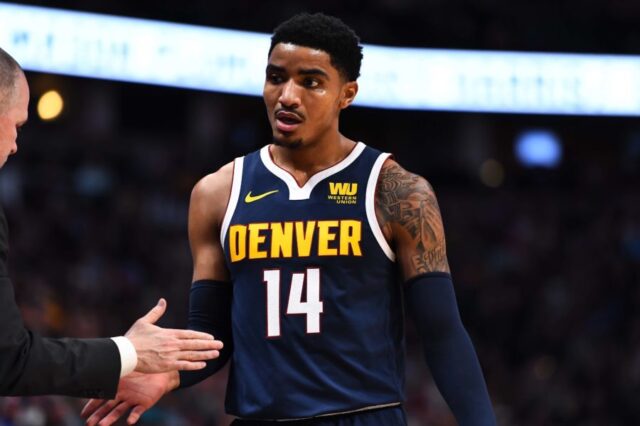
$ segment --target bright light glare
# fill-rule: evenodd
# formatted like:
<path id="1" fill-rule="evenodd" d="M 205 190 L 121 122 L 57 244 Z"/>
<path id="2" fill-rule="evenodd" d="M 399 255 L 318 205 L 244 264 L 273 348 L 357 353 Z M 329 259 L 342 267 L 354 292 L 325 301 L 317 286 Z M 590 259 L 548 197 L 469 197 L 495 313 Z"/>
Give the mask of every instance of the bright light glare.
<path id="1" fill-rule="evenodd" d="M 516 155 L 521 164 L 528 167 L 536 167 L 553 168 L 558 166 L 562 157 L 562 150 L 560 140 L 556 134 L 551 131 L 542 129 L 528 130 L 521 133 L 516 139 L 515 148 Z"/>
<path id="2" fill-rule="evenodd" d="M 48 121 L 56 119 L 61 113 L 64 107 L 64 102 L 60 94 L 55 90 L 50 90 L 43 94 L 40 98 L 38 102 L 37 109 L 39 117 L 44 121 Z"/>

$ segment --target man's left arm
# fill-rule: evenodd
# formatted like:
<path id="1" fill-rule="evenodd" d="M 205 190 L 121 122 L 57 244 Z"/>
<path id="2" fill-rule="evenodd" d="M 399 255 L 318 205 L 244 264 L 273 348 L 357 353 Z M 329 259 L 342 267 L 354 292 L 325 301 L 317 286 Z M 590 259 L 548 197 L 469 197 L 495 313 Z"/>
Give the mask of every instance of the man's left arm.
<path id="1" fill-rule="evenodd" d="M 495 425 L 496 421 L 480 365 L 472 343 L 463 325 L 459 314 L 447 259 L 444 231 L 439 208 L 433 189 L 426 180 L 405 170 L 389 158 L 382 167 L 376 193 L 376 215 L 385 236 L 395 250 L 398 264 L 405 282 L 405 301 L 408 314 L 415 323 L 421 338 L 426 359 L 438 387 L 461 426 Z"/>

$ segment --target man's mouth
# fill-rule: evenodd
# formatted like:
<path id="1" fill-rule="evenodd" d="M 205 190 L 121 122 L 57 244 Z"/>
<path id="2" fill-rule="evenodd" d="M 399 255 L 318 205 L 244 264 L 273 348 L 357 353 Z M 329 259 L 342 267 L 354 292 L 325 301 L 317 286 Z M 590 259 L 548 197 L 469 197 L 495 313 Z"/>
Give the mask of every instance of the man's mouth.
<path id="1" fill-rule="evenodd" d="M 299 125 L 303 120 L 301 116 L 293 112 L 281 110 L 275 113 L 276 123 L 276 127 L 279 131 L 288 133 L 294 131 Z"/>

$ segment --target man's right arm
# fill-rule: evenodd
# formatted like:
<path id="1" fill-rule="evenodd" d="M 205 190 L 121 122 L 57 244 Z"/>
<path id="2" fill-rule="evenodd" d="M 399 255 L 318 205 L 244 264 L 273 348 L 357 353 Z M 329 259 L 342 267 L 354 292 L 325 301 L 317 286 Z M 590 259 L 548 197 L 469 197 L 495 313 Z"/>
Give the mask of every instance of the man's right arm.
<path id="1" fill-rule="evenodd" d="M 167 380 L 175 387 L 187 387 L 202 381 L 222 368 L 229 358 L 232 351 L 230 312 L 231 302 L 231 290 L 220 237 L 220 231 L 230 194 L 233 175 L 233 163 L 229 163 L 216 172 L 201 179 L 193 188 L 189 207 L 188 232 L 193 264 L 192 286 L 190 290 L 188 328 L 192 332 L 196 331 L 212 335 L 224 343 L 224 347 L 220 352 L 220 356 L 206 362 L 206 367 L 195 371 L 169 371 Z"/>
<path id="2" fill-rule="evenodd" d="M 115 394 L 120 368 L 118 349 L 115 343 L 110 339 L 46 339 L 25 328 L 20 311 L 15 301 L 13 285 L 8 275 L 7 261 L 8 253 L 8 230 L 4 213 L 0 207 L 0 395 L 10 395 L 61 394 L 84 397 L 109 397 Z"/>
<path id="3" fill-rule="evenodd" d="M 112 424 L 128 412 L 127 422 L 132 425 L 165 394 L 178 387 L 184 387 L 201 381 L 220 369 L 232 353 L 230 316 L 231 286 L 220 239 L 220 230 L 230 195 L 233 172 L 233 163 L 229 163 L 216 172 L 205 177 L 197 183 L 192 192 L 189 210 L 189 238 L 193 261 L 193 281 L 190 298 L 190 325 L 198 329 L 214 330 L 216 338 L 221 339 L 225 345 L 220 354 L 220 358 L 207 362 L 208 366 L 199 374 L 170 372 L 156 375 L 132 375 L 121 379 L 116 397 L 110 401 L 93 399 L 86 404 L 81 415 L 87 419 L 87 425 L 92 426 L 98 423 L 107 426 Z M 203 290 L 205 294 L 201 294 L 193 295 Z"/>
<path id="4" fill-rule="evenodd" d="M 189 223 L 188 227 L 189 239 L 193 263 L 193 282 L 201 280 L 213 280 L 228 281 L 229 277 L 225 261 L 220 234 L 222 223 L 230 196 L 233 173 L 233 163 L 228 163 L 216 172 L 206 176 L 195 185 L 191 195 L 189 210 Z"/>
<path id="5" fill-rule="evenodd" d="M 27 395 L 60 394 L 79 397 L 110 397 L 115 394 L 120 373 L 119 353 L 116 344 L 110 339 L 52 339 L 44 338 L 24 327 L 20 312 L 15 302 L 12 284 L 8 277 L 0 277 L 0 373 L 0 395 Z"/>
<path id="6" fill-rule="evenodd" d="M 190 290 L 188 328 L 212 334 L 223 341 L 225 346 L 221 351 L 218 359 L 207 361 L 207 366 L 201 371 L 184 371 L 179 374 L 179 386 L 183 388 L 200 382 L 221 369 L 229 359 L 233 350 L 233 343 L 231 333 L 231 311 L 232 289 L 222 247 L 223 243 L 220 239 L 220 232 L 230 195 L 233 172 L 233 164 L 229 163 L 215 173 L 205 177 L 195 186 L 192 192 L 189 210 L 189 238 L 193 262 L 193 270 L 192 285 Z"/>
<path id="7" fill-rule="evenodd" d="M 12 284 L 7 277 L 0 277 L 0 292 L 2 325 L 0 329 L 0 395 L 33 395 L 56 394 L 88 398 L 109 398 L 115 395 L 119 378 L 132 371 L 155 373 L 177 370 L 192 370 L 205 368 L 205 360 L 218 357 L 222 344 L 209 334 L 197 331 L 160 328 L 154 324 L 165 311 L 166 303 L 163 299 L 144 316 L 136 321 L 120 342 L 116 343 L 117 339 L 101 338 L 84 339 L 70 338 L 57 339 L 42 337 L 24 327 L 19 310 L 14 301 Z M 133 357 L 127 369 L 127 350 L 122 348 L 124 342 L 125 349 L 129 345 L 129 357 Z"/>
<path id="8" fill-rule="evenodd" d="M 124 337 L 114 338 L 77 339 L 69 338 L 54 339 L 42 337 L 25 327 L 14 296 L 13 285 L 7 273 L 8 241 L 6 218 L 0 208 L 0 395 L 32 395 L 57 394 L 80 397 L 110 398 L 115 395 L 120 376 L 134 370 L 139 372 L 156 373 L 179 369 L 199 369 L 205 366 L 205 360 L 217 357 L 222 344 L 209 334 L 188 330 L 164 329 L 153 324 L 165 313 L 166 303 L 163 299 L 144 316 L 136 321 Z"/>

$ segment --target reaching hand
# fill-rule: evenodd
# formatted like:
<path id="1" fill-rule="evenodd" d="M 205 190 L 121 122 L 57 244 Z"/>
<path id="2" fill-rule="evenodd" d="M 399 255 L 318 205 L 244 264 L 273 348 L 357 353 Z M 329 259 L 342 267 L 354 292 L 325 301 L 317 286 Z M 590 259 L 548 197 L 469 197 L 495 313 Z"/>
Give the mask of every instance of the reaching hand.
<path id="1" fill-rule="evenodd" d="M 206 367 L 205 360 L 217 358 L 220 350 L 223 346 L 222 342 L 215 340 L 212 335 L 191 330 L 165 329 L 154 325 L 166 310 L 167 303 L 162 297 L 156 306 L 150 310 L 147 314 L 135 322 L 125 335 L 132 343 L 136 350 L 138 359 L 135 371 L 143 373 L 158 373 L 176 370 L 197 370 Z"/>
<path id="2" fill-rule="evenodd" d="M 179 383 L 179 376 L 176 370 L 168 373 L 150 374 L 132 373 L 120 379 L 117 394 L 113 400 L 91 399 L 83 408 L 81 415 L 86 421 L 86 425 L 91 426 L 98 424 L 102 426 L 110 426 L 131 409 L 127 419 L 128 424 L 135 424 L 143 413 L 153 406 L 164 394 L 177 387 Z"/>

